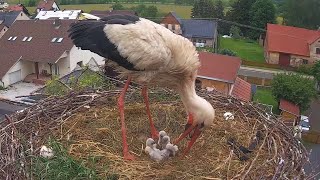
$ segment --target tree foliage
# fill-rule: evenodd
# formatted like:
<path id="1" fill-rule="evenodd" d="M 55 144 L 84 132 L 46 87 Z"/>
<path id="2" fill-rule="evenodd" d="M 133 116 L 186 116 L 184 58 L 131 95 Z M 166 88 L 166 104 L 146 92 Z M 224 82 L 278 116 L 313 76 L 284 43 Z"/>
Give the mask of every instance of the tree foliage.
<path id="1" fill-rule="evenodd" d="M 157 7 L 152 5 L 153 6 L 147 6 L 143 4 L 140 4 L 140 5 L 133 7 L 132 10 L 134 10 L 139 16 L 144 17 L 157 17 L 158 15 L 158 11 Z"/>
<path id="2" fill-rule="evenodd" d="M 320 80 L 320 60 L 316 62 L 312 68 L 312 72 L 311 70 L 313 77 L 314 75 L 314 77 L 318 82 L 319 84 Z"/>
<path id="3" fill-rule="evenodd" d="M 251 26 L 263 29 L 267 28 L 266 27 L 267 23 L 274 23 L 275 21 L 275 16 L 276 10 L 272 0 L 257 0 L 252 6 L 250 10 L 250 24 Z M 261 33 L 262 32 L 255 30 L 251 30 L 248 34 L 249 37 L 253 39 L 258 39 Z"/>
<path id="4" fill-rule="evenodd" d="M 229 49 L 221 49 L 221 51 L 220 49 L 218 53 L 224 55 L 233 56 L 237 56 L 236 52 L 233 51 Z"/>
<path id="5" fill-rule="evenodd" d="M 213 18 L 214 16 L 213 11 L 214 13 L 214 5 L 213 1 L 209 0 L 195 0 L 194 3 L 193 7 L 191 11 L 192 11 L 191 16 L 191 18 Z"/>
<path id="6" fill-rule="evenodd" d="M 240 36 L 241 32 L 241 31 L 239 27 L 235 26 L 231 26 L 230 31 L 231 36 L 235 39 L 240 39 L 241 38 L 241 34 Z"/>
<path id="7" fill-rule="evenodd" d="M 271 84 L 272 88 L 272 92 L 274 96 L 275 96 L 277 100 L 284 99 L 285 99 L 292 102 L 296 104 L 301 107 L 300 108 L 301 110 L 305 110 L 308 108 L 311 101 L 315 96 L 316 98 L 315 82 L 313 80 L 309 79 L 297 74 L 281 74 L 283 73 L 276 75 L 273 79 Z"/>
<path id="8" fill-rule="evenodd" d="M 113 10 L 123 10 L 126 8 L 120 3 L 118 2 L 116 3 L 111 6 Z"/>
<path id="9" fill-rule="evenodd" d="M 224 19 L 225 15 L 224 14 L 224 6 L 222 0 L 219 0 L 215 2 L 214 5 L 214 10 L 213 15 L 215 18 Z"/>
<path id="10" fill-rule="evenodd" d="M 227 13 L 227 19 L 231 21 L 236 22 L 241 24 L 250 25 L 250 10 L 252 6 L 256 1 L 257 0 L 236 0 L 231 6 L 230 12 L 229 10 Z M 241 28 L 241 31 L 246 35 L 248 30 L 247 28 Z"/>
<path id="11" fill-rule="evenodd" d="M 285 0 L 283 6 L 283 10 L 284 20 L 287 25 L 295 26 L 300 27 L 312 29 L 317 29 L 320 25 L 320 13 L 319 9 L 320 5 L 320 1 L 318 0 L 302 0 L 304 1 L 298 0 Z"/>

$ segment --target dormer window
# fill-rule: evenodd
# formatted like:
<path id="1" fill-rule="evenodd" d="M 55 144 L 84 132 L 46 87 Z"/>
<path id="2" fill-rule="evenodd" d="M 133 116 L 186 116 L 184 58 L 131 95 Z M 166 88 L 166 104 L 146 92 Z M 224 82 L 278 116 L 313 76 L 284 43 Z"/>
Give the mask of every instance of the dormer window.
<path id="1" fill-rule="evenodd" d="M 24 37 L 22 41 L 23 41 L 23 42 L 27 40 L 28 37 Z"/>
<path id="2" fill-rule="evenodd" d="M 31 41 L 33 37 L 29 37 L 27 40 L 29 43 Z"/>
<path id="3" fill-rule="evenodd" d="M 51 42 L 55 42 L 57 39 L 58 38 L 53 38 L 51 41 Z"/>
<path id="4" fill-rule="evenodd" d="M 12 41 L 15 41 L 17 38 L 17 36 L 16 36 L 12 38 Z"/>
<path id="5" fill-rule="evenodd" d="M 9 42 L 13 37 L 11 35 L 8 39 Z"/>

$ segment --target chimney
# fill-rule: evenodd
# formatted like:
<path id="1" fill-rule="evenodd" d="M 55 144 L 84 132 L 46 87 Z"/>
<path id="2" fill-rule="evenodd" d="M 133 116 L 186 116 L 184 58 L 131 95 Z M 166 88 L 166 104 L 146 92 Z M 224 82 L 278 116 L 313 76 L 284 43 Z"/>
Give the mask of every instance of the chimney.
<path id="1" fill-rule="evenodd" d="M 59 18 L 55 18 L 53 23 L 54 27 L 59 28 L 59 27 L 61 24 L 61 20 Z"/>

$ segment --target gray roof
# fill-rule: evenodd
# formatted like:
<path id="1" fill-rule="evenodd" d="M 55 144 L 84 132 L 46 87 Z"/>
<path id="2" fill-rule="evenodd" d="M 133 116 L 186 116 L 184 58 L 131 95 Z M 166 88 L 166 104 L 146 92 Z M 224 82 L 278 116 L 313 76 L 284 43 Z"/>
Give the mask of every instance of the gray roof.
<path id="1" fill-rule="evenodd" d="M 0 23 L 2 20 L 2 24 L 3 24 L 8 27 L 9 27 L 13 24 L 17 17 L 20 13 L 22 11 L 12 11 L 8 12 L 0 12 Z"/>
<path id="2" fill-rule="evenodd" d="M 182 28 L 182 34 L 184 37 L 191 38 L 214 38 L 215 36 L 217 25 L 216 21 L 208 20 L 203 20 L 187 19 L 183 19 L 181 20 Z"/>

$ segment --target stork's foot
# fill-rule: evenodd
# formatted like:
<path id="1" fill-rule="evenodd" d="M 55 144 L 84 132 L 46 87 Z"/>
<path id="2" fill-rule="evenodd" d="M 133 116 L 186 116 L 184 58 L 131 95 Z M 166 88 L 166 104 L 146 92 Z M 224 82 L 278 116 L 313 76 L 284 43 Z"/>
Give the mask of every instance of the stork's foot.
<path id="1" fill-rule="evenodd" d="M 125 153 L 124 156 L 124 160 L 128 160 L 131 161 L 135 160 L 135 159 L 134 155 L 133 155 L 128 152 L 129 153 Z"/>

